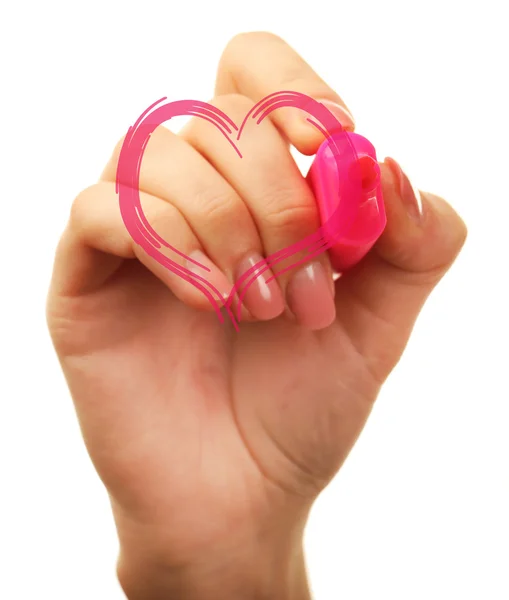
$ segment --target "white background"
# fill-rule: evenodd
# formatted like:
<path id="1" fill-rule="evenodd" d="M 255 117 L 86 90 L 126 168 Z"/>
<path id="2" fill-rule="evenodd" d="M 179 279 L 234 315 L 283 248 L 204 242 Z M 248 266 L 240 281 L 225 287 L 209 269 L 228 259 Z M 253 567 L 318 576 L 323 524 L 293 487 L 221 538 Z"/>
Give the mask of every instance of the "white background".
<path id="1" fill-rule="evenodd" d="M 1 114 L 1 226 L 0 535 L 0 598 L 11 600 L 41 598 L 56 600 L 123 599 L 114 571 L 117 543 L 106 495 L 86 455 L 68 393 L 45 329 L 44 306 L 55 246 L 74 196 L 97 178 L 113 146 L 146 107 L 162 97 L 210 100 L 217 61 L 225 44 L 236 32 L 267 29 L 284 37 L 341 94 L 356 116 L 357 130 L 373 141 L 381 158 L 388 154 L 400 160 L 417 185 L 446 197 L 463 216 L 471 232 L 461 257 L 426 305 L 405 355 L 383 390 L 368 426 L 340 474 L 318 501 L 308 528 L 306 543 L 310 576 L 316 600 L 451 600 L 458 599 L 501 600 L 509 598 L 509 440 L 507 242 L 509 194 L 508 41 L 504 1 L 358 0 L 299 2 L 203 2 L 107 1 L 68 2 L 35 1 L 3 3 L 0 14 Z"/>

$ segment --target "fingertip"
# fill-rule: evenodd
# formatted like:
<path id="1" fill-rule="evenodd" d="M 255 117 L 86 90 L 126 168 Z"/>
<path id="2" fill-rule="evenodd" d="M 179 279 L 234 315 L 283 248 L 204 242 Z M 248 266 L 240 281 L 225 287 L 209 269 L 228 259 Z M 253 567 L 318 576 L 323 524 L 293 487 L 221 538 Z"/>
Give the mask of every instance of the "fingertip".
<path id="1" fill-rule="evenodd" d="M 428 214 L 429 228 L 433 230 L 434 235 L 442 241 L 443 247 L 448 249 L 451 258 L 449 262 L 452 262 L 464 245 L 468 236 L 468 230 L 465 222 L 451 204 L 441 197 L 429 192 L 421 192 L 421 196 L 423 207 L 423 212 Z"/>
<path id="2" fill-rule="evenodd" d="M 443 268 L 451 264 L 463 245 L 466 238 L 467 232 L 465 224 L 451 205 L 442 198 L 430 193 L 417 190 L 399 164 L 389 156 L 380 164 L 384 201 L 387 218 L 387 226 L 374 248 L 384 260 L 402 269 L 417 272 Z"/>
<path id="3" fill-rule="evenodd" d="M 304 155 L 309 156 L 316 154 L 321 144 L 325 141 L 326 137 L 321 129 L 321 125 L 309 114 L 299 110 L 287 123 L 285 129 L 285 133 L 290 142 L 298 151 Z M 355 132 L 355 124 L 347 120 L 343 123 L 340 122 L 341 130 L 351 133 Z M 315 123 L 320 126 L 318 128 Z"/>

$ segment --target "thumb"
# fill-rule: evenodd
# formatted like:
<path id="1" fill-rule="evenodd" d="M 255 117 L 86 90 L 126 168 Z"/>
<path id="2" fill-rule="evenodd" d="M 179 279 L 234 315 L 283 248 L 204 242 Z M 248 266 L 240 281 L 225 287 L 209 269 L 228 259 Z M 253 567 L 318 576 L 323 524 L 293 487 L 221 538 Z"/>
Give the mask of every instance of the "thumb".
<path id="1" fill-rule="evenodd" d="M 405 347 L 417 317 L 428 296 L 450 267 L 464 244 L 467 233 L 465 224 L 452 207 L 443 199 L 432 194 L 418 191 L 394 159 L 387 158 L 380 166 L 387 219 L 386 229 L 365 260 L 341 277 L 336 284 L 337 316 L 358 352 L 364 357 L 367 367 L 379 383 L 383 382 L 399 359 Z"/>

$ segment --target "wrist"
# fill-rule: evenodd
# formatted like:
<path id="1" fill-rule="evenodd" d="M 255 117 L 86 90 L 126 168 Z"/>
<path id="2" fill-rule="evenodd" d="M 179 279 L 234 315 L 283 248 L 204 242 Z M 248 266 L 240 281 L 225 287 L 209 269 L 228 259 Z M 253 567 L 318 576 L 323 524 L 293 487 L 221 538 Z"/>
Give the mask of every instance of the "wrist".
<path id="1" fill-rule="evenodd" d="M 162 558 L 149 553 L 144 556 L 139 552 L 121 550 L 117 568 L 118 579 L 129 600 L 209 600 L 214 597 L 223 600 L 311 600 L 307 577 L 303 550 L 302 535 L 266 545 L 244 544 L 227 553 L 213 549 L 206 556 L 189 564 L 170 564 Z"/>

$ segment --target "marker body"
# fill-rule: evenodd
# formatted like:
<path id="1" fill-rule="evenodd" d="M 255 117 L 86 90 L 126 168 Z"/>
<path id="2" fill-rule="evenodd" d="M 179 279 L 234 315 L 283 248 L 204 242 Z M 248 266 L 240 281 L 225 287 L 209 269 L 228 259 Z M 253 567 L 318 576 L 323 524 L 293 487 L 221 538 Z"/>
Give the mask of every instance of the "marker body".
<path id="1" fill-rule="evenodd" d="M 375 148 L 366 138 L 354 133 L 342 132 L 325 141 L 320 147 L 306 178 L 313 190 L 318 206 L 322 225 L 325 231 L 325 238 L 331 245 L 328 251 L 334 271 L 343 272 L 356 264 L 367 254 L 384 230 L 386 223 L 386 217 L 381 186 L 380 169 L 377 161 Z"/>

